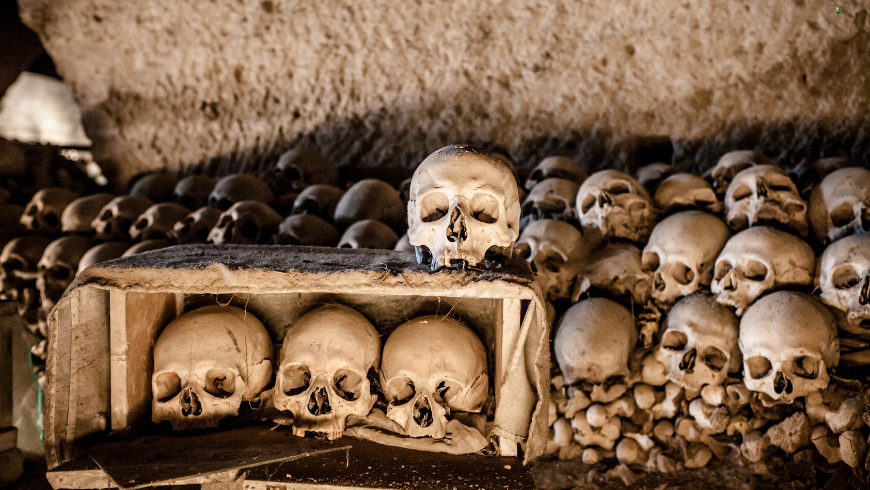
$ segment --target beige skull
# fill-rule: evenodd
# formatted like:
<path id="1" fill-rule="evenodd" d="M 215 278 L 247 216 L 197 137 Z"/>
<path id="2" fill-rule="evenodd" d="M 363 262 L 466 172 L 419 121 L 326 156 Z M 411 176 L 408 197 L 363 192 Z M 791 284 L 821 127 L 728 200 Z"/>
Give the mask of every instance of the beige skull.
<path id="1" fill-rule="evenodd" d="M 811 193 L 809 216 L 815 238 L 822 244 L 827 244 L 848 235 L 870 233 L 870 169 L 850 167 L 838 170 L 828 175 Z"/>
<path id="2" fill-rule="evenodd" d="M 61 217 L 65 208 L 78 197 L 75 192 L 60 188 L 48 188 L 40 190 L 36 193 L 26 207 L 24 213 L 21 217 L 21 223 L 27 230 L 50 235 L 61 232 Z"/>
<path id="3" fill-rule="evenodd" d="M 384 181 L 376 179 L 365 179 L 355 184 L 342 195 L 335 208 L 334 220 L 338 228 L 344 230 L 360 220 L 374 220 L 379 221 L 394 229 L 400 227 L 405 218 L 404 210 L 397 190 Z"/>
<path id="4" fill-rule="evenodd" d="M 548 178 L 538 183 L 531 191 L 524 201 L 522 207 L 521 229 L 525 229 L 531 222 L 546 219 L 554 219 L 571 222 L 576 220 L 576 212 L 574 208 L 574 202 L 580 186 L 572 181 L 559 178 Z"/>
<path id="5" fill-rule="evenodd" d="M 79 262 L 77 273 L 80 273 L 87 268 L 96 264 L 116 259 L 122 257 L 125 252 L 132 246 L 132 242 L 122 241 L 113 241 L 96 245 L 89 249 L 81 258 Z"/>
<path id="6" fill-rule="evenodd" d="M 209 196 L 215 185 L 215 179 L 204 175 L 191 175 L 180 180 L 173 190 L 174 201 L 190 210 L 195 210 L 207 205 Z"/>
<path id="7" fill-rule="evenodd" d="M 26 287 L 35 287 L 38 269 L 38 263 L 47 247 L 51 242 L 50 238 L 38 235 L 16 237 L 7 243 L 0 254 L 0 293 L 4 293 L 10 296 L 16 296 Z"/>
<path id="8" fill-rule="evenodd" d="M 633 178 L 625 173 L 613 170 L 603 170 L 593 174 L 583 183 L 578 192 L 576 203 L 576 207 L 580 222 L 585 232 L 596 230 L 605 238 L 619 238 L 638 243 L 646 241 L 655 225 L 657 214 L 654 204 L 644 188 Z"/>
<path id="9" fill-rule="evenodd" d="M 535 221 L 525 228 L 517 243 L 515 250 L 517 254 L 527 260 L 536 276 L 537 281 L 545 297 L 551 301 L 568 298 L 579 270 L 591 251 L 591 246 L 574 226 L 565 222 L 548 219 Z"/>
<path id="10" fill-rule="evenodd" d="M 247 174 L 233 174 L 220 179 L 215 185 L 208 198 L 208 206 L 215 207 L 223 211 L 229 210 L 233 205 L 245 201 L 255 201 L 268 204 L 273 202 L 275 199 L 274 195 L 265 182 L 253 175 Z"/>
<path id="11" fill-rule="evenodd" d="M 323 219 L 313 214 L 301 214 L 288 217 L 279 225 L 279 232 L 272 238 L 277 245 L 291 245 L 333 247 L 338 245 L 341 237 L 336 228 Z"/>
<path id="12" fill-rule="evenodd" d="M 338 178 L 338 171 L 334 163 L 315 150 L 308 148 L 300 147 L 286 152 L 280 156 L 275 168 L 270 177 L 276 187 L 286 191 L 301 191 L 308 186 L 320 184 L 335 185 Z"/>
<path id="13" fill-rule="evenodd" d="M 190 212 L 189 209 L 177 203 L 166 202 L 153 205 L 143 212 L 131 226 L 129 230 L 130 237 L 134 240 L 166 239 L 176 223 L 181 220 Z"/>
<path id="14" fill-rule="evenodd" d="M 107 193 L 100 193 L 78 198 L 71 202 L 63 211 L 61 218 L 61 231 L 64 233 L 72 233 L 90 235 L 94 234 L 93 222 L 99 215 L 104 206 L 114 199 L 114 195 Z"/>
<path id="15" fill-rule="evenodd" d="M 100 240 L 124 240 L 130 238 L 129 233 L 130 227 L 140 215 L 153 205 L 152 201 L 146 197 L 136 196 L 118 196 L 105 205 L 91 224 L 96 233 L 96 238 Z"/>
<path id="16" fill-rule="evenodd" d="M 338 244 L 338 248 L 369 249 L 377 249 L 392 250 L 398 241 L 398 237 L 395 232 L 386 225 L 380 222 L 370 219 L 357 222 L 350 226 L 341 237 Z"/>
<path id="17" fill-rule="evenodd" d="M 242 201 L 235 204 L 221 215 L 217 224 L 209 233 L 208 239 L 209 243 L 218 244 L 266 244 L 270 242 L 273 236 L 278 230 L 283 218 L 267 204 L 257 201 Z"/>
<path id="18" fill-rule="evenodd" d="M 737 174 L 748 168 L 758 165 L 773 165 L 776 163 L 760 153 L 750 150 L 739 150 L 725 153 L 718 161 L 716 165 L 703 176 L 712 183 L 711 184 L 718 196 L 724 196 L 731 182 Z"/>
<path id="19" fill-rule="evenodd" d="M 525 189 L 530 190 L 543 181 L 550 178 L 559 178 L 571 181 L 578 185 L 578 186 L 584 182 L 587 176 L 581 165 L 568 157 L 556 156 L 552 156 L 543 159 L 534 169 L 525 183 Z"/>
<path id="20" fill-rule="evenodd" d="M 824 303 L 845 313 L 845 321 L 841 322 L 841 328 L 851 333 L 866 337 L 870 334 L 870 235 L 853 235 L 838 240 L 827 247 L 821 257 L 819 264 L 819 274 L 820 298 Z"/>
<path id="21" fill-rule="evenodd" d="M 322 184 L 308 186 L 299 193 L 294 202 L 292 209 L 292 214 L 308 214 L 316 216 L 330 222 L 334 221 L 335 210 L 338 203 L 346 191 L 332 185 Z"/>
<path id="22" fill-rule="evenodd" d="M 798 189 L 800 194 L 803 199 L 809 200 L 813 189 L 822 182 L 827 175 L 843 168 L 854 167 L 855 163 L 848 158 L 834 157 L 815 160 L 803 160 L 790 174 Z"/>
<path id="23" fill-rule="evenodd" d="M 806 202 L 801 199 L 793 182 L 782 170 L 772 165 L 758 165 L 747 169 L 736 175 L 726 191 L 725 204 L 727 223 L 736 232 L 752 226 L 764 225 L 787 228 L 803 237 L 807 237 L 808 227 Z"/>
<path id="24" fill-rule="evenodd" d="M 133 185 L 130 190 L 129 195 L 134 196 L 140 196 L 148 199 L 154 202 L 168 202 L 173 200 L 173 192 L 177 182 L 175 178 L 165 173 L 159 172 L 155 172 L 144 176 L 138 179 Z"/>
<path id="25" fill-rule="evenodd" d="M 571 301 L 577 302 L 583 294 L 592 291 L 601 292 L 608 296 L 620 299 L 629 298 L 632 304 L 643 305 L 649 300 L 652 277 L 649 273 L 643 270 L 641 258 L 641 251 L 634 245 L 624 242 L 612 242 L 597 250 L 586 260 L 578 275 Z"/>
<path id="26" fill-rule="evenodd" d="M 663 180 L 656 190 L 654 197 L 656 204 L 661 211 L 665 215 L 684 210 L 695 209 L 718 215 L 723 209 L 723 205 L 716 195 L 709 183 L 702 178 L 688 173 L 679 173 L 670 176 Z"/>
<path id="27" fill-rule="evenodd" d="M 76 276 L 79 266 L 79 262 L 92 245 L 91 240 L 87 237 L 72 235 L 53 240 L 46 248 L 38 264 L 37 287 L 39 289 L 43 308 L 50 309 L 59 300 L 66 289 Z"/>
<path id="28" fill-rule="evenodd" d="M 170 233 L 170 238 L 178 244 L 184 244 L 207 243 L 208 237 L 210 230 L 216 226 L 222 213 L 219 209 L 210 207 L 202 207 L 197 210 L 189 214 L 174 224 L 173 229 Z"/>

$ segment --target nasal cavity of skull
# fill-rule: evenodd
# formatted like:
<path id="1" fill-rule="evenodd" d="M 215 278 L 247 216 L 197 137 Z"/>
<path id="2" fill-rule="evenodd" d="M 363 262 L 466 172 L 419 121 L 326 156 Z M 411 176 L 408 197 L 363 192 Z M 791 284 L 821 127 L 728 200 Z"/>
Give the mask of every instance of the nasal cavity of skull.
<path id="1" fill-rule="evenodd" d="M 338 370 L 335 374 L 333 380 L 336 393 L 342 398 L 348 401 L 355 401 L 362 395 L 363 379 L 359 374 L 345 370 Z"/>
<path id="2" fill-rule="evenodd" d="M 423 222 L 434 222 L 439 220 L 446 216 L 450 206 L 448 198 L 443 193 L 435 192 L 427 195 L 421 200 L 420 207 L 420 217 Z"/>
<path id="3" fill-rule="evenodd" d="M 800 377 L 808 379 L 816 379 L 820 373 L 820 360 L 813 356 L 801 356 L 794 359 L 793 362 L 792 369 L 794 374 Z"/>
<path id="4" fill-rule="evenodd" d="M 205 391 L 211 395 L 218 398 L 227 398 L 233 394 L 235 390 L 235 374 L 227 369 L 215 368 L 208 371 L 206 375 Z"/>
<path id="5" fill-rule="evenodd" d="M 390 403 L 396 406 L 403 405 L 413 399 L 416 393 L 415 387 L 412 381 L 406 377 L 402 377 L 398 378 L 395 378 L 389 381 L 388 385 L 389 397 L 391 398 Z"/>
<path id="6" fill-rule="evenodd" d="M 155 383 L 156 391 L 155 396 L 159 402 L 167 402 L 179 394 L 181 390 L 181 380 L 177 373 L 171 372 L 162 373 L 156 377 Z"/>
<path id="7" fill-rule="evenodd" d="M 281 375 L 282 379 L 281 387 L 285 395 L 290 396 L 294 396 L 302 393 L 309 389 L 311 376 L 307 366 L 290 366 L 285 369 Z"/>
<path id="8" fill-rule="evenodd" d="M 835 270 L 832 275 L 832 281 L 835 287 L 842 290 L 850 289 L 859 285 L 861 281 L 861 279 L 856 270 L 850 265 L 843 265 Z"/>
<path id="9" fill-rule="evenodd" d="M 854 220 L 855 216 L 852 205 L 848 203 L 844 203 L 833 210 L 830 214 L 832 225 L 837 228 L 847 226 Z"/>
<path id="10" fill-rule="evenodd" d="M 760 379 L 766 377 L 772 369 L 772 364 L 767 358 L 760 356 L 756 356 L 746 360 L 745 363 L 748 370 L 749 374 L 752 379 Z"/>
<path id="11" fill-rule="evenodd" d="M 413 420 L 421 427 L 429 427 L 434 421 L 432 413 L 432 409 L 427 398 L 423 397 L 420 397 L 416 400 L 413 412 Z"/>

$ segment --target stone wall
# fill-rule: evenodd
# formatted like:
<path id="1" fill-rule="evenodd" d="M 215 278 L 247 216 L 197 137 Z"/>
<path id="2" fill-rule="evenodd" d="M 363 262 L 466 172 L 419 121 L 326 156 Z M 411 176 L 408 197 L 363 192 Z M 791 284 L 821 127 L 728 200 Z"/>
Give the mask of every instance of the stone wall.
<path id="1" fill-rule="evenodd" d="M 301 144 L 315 145 L 343 167 L 347 178 L 373 174 L 399 181 L 428 153 L 450 142 L 474 142 L 503 147 L 524 167 L 546 154 L 562 154 L 580 159 L 590 170 L 605 166 L 631 169 L 648 161 L 671 160 L 687 169 L 705 169 L 724 151 L 736 148 L 758 148 L 787 166 L 807 157 L 845 155 L 870 165 L 870 24 L 867 0 L 841 0 L 839 15 L 831 2 L 816 0 L 617 1 L 461 0 L 450 2 L 366 0 L 287 1 L 283 0 L 202 1 L 18 0 L 23 21 L 37 33 L 84 110 L 87 133 L 95 142 L 96 157 L 122 180 L 150 168 L 199 169 L 218 174 L 270 167 L 283 150 Z"/>

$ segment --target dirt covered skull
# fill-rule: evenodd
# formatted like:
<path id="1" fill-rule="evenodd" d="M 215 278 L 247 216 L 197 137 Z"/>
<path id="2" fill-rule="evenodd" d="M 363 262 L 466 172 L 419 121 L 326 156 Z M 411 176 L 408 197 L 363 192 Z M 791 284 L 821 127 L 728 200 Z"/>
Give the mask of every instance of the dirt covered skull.
<path id="1" fill-rule="evenodd" d="M 177 430 L 217 427 L 221 420 L 237 415 L 243 401 L 258 401 L 261 393 L 271 380 L 273 344 L 263 324 L 250 313 L 237 307 L 207 306 L 182 315 L 170 323 L 159 336 L 154 348 L 154 374 L 152 378 L 152 420 L 156 423 L 167 421 Z"/>
<path id="2" fill-rule="evenodd" d="M 550 219 L 535 221 L 525 228 L 516 245 L 516 252 L 529 262 L 544 295 L 549 300 L 565 299 L 570 295 L 577 275 L 592 247 L 577 228 L 568 223 Z"/>
<path id="3" fill-rule="evenodd" d="M 498 255 L 509 255 L 519 234 L 520 204 L 516 182 L 507 165 L 484 152 L 463 146 L 447 146 L 428 156 L 416 170 L 412 179 L 408 208 L 409 242 L 416 247 L 419 262 L 431 261 L 431 268 L 475 266 L 481 263 L 491 249 Z"/>
<path id="4" fill-rule="evenodd" d="M 646 241 L 655 225 L 657 214 L 653 201 L 639 182 L 627 174 L 613 170 L 604 170 L 592 174 L 579 188 L 576 201 L 576 207 L 583 230 L 596 229 L 606 238 L 620 238 L 637 243 Z"/>
<path id="5" fill-rule="evenodd" d="M 840 239 L 828 246 L 822 254 L 819 266 L 819 285 L 821 290 L 820 299 L 829 306 L 845 313 L 845 319 L 839 323 L 842 329 L 866 338 L 870 332 L 870 235 L 852 235 Z"/>
<path id="6" fill-rule="evenodd" d="M 805 294 L 789 291 L 780 291 L 765 295 L 748 308 L 740 323 L 739 344 L 744 360 L 744 384 L 752 391 L 763 393 L 762 401 L 791 403 L 797 398 L 826 388 L 829 382 L 828 369 L 836 367 L 839 361 L 839 346 L 836 321 L 832 313 L 823 305 Z"/>
<path id="7" fill-rule="evenodd" d="M 724 202 L 726 211 L 726 223 L 737 232 L 752 226 L 764 225 L 785 228 L 798 234 L 803 237 L 807 236 L 808 229 L 807 212 L 807 204 L 799 195 L 795 184 L 782 170 L 773 165 L 758 165 L 746 169 L 737 174 L 727 189 Z"/>
<path id="8" fill-rule="evenodd" d="M 700 291 L 679 300 L 668 313 L 666 323 L 667 327 L 656 353 L 658 359 L 667 369 L 667 376 L 669 380 L 693 391 L 698 391 L 705 385 L 722 385 L 729 373 L 739 371 L 741 359 L 738 343 L 738 318 L 729 308 L 716 302 L 712 295 L 704 291 Z"/>
<path id="9" fill-rule="evenodd" d="M 274 402 L 276 409 L 292 412 L 293 418 L 293 434 L 303 437 L 307 431 L 325 434 L 330 441 L 340 437 L 344 431 L 346 418 L 350 415 L 362 417 L 368 415 L 377 399 L 372 393 L 369 375 L 377 372 L 380 363 L 381 345 L 380 338 L 374 326 L 362 315 L 349 307 L 334 304 L 318 308 L 301 317 L 286 333 L 283 344 L 281 364 L 277 375 Z"/>
<path id="10" fill-rule="evenodd" d="M 479 412 L 489 395 L 486 352 L 482 343 L 475 333 L 465 325 L 451 318 L 434 316 L 424 316 L 402 324 L 391 334 L 384 347 L 382 366 L 382 386 L 388 401 L 387 416 L 405 429 L 405 434 L 414 437 L 443 438 L 446 434 L 446 427 L 452 412 Z"/>

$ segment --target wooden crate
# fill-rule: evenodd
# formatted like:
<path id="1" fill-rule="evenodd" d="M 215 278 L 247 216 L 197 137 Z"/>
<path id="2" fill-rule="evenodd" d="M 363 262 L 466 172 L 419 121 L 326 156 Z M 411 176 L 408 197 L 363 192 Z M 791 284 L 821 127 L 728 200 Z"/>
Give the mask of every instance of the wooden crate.
<path id="1" fill-rule="evenodd" d="M 404 321 L 424 314 L 448 314 L 468 324 L 480 337 L 487 348 L 491 382 L 495 390 L 495 431 L 502 457 L 516 457 L 520 450 L 526 462 L 542 453 L 546 445 L 549 380 L 549 328 L 544 300 L 526 263 L 517 258 L 496 271 L 441 271 L 434 273 L 416 263 L 412 254 L 389 251 L 280 246 L 211 246 L 191 245 L 169 248 L 100 264 L 81 273 L 49 316 L 50 345 L 44 419 L 45 443 L 49 469 L 78 458 L 78 467 L 87 467 L 87 448 L 106 439 L 109 432 L 136 432 L 150 424 L 152 359 L 153 344 L 163 328 L 178 315 L 204 305 L 220 303 L 246 308 L 264 323 L 278 348 L 288 327 L 300 316 L 321 304 L 338 303 L 355 308 L 372 321 L 384 338 Z"/>

